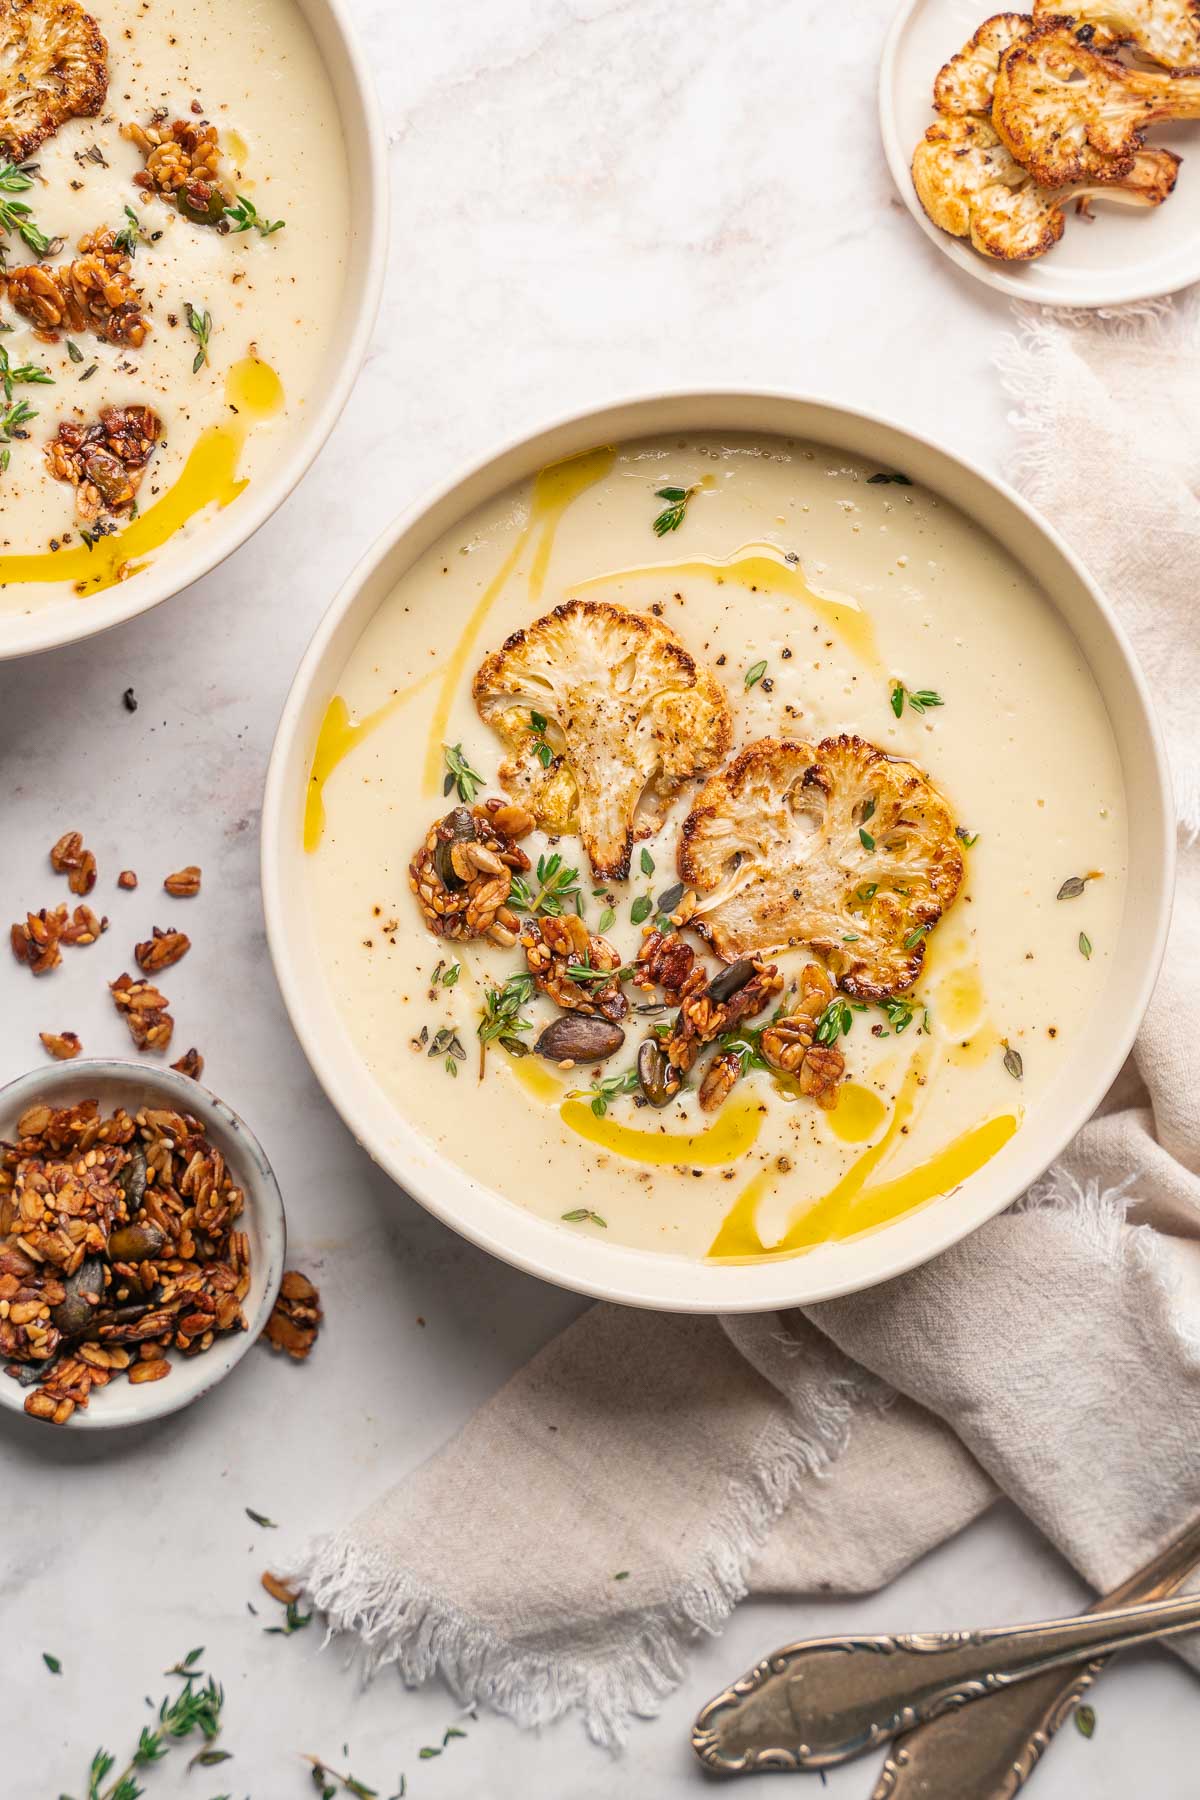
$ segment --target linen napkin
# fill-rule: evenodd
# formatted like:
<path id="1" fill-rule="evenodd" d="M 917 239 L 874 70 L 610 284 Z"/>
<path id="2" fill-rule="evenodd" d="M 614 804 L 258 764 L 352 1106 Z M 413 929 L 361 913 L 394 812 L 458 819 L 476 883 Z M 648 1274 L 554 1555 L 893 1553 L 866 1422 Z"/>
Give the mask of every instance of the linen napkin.
<path id="1" fill-rule="evenodd" d="M 491 1705 L 523 1725 L 540 1725 L 578 1707 L 594 1740 L 616 1745 L 632 1716 L 649 1716 L 682 1674 L 689 1640 L 720 1625 L 747 1593 L 861 1592 L 876 1587 L 971 1520 L 1003 1491 L 1100 1590 L 1124 1578 L 1200 1510 L 1200 1074 L 1194 1044 L 1200 1005 L 1200 735 L 1192 719 L 1200 673 L 1192 574 L 1200 541 L 1200 365 L 1196 306 L 1189 304 L 1115 316 L 1024 316 L 999 363 L 1015 408 L 1015 477 L 1088 561 L 1131 632 L 1163 713 L 1180 804 L 1182 877 L 1166 967 L 1131 1059 L 1105 1105 L 1035 1192 L 931 1264 L 870 1292 L 784 1314 L 694 1319 L 596 1306 L 545 1348 L 434 1457 L 342 1530 L 313 1544 L 297 1572 L 333 1630 L 357 1635 L 369 1670 L 394 1662 L 410 1684 L 440 1671 L 462 1701 Z"/>

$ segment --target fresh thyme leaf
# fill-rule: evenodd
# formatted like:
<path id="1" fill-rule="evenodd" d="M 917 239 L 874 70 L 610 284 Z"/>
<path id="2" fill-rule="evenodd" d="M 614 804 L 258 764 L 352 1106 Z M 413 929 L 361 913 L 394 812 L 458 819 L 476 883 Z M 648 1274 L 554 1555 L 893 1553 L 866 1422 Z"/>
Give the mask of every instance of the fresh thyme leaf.
<path id="1" fill-rule="evenodd" d="M 677 530 L 683 522 L 689 502 L 699 487 L 694 485 L 688 488 L 665 487 L 655 491 L 655 497 L 666 500 L 670 503 L 654 518 L 653 527 L 655 535 L 661 538 L 668 533 Z"/>
<path id="2" fill-rule="evenodd" d="M 890 701 L 893 712 L 898 719 L 901 715 L 905 701 L 913 712 L 922 715 L 927 711 L 944 705 L 944 698 L 934 690 L 910 690 L 901 682 L 897 681 L 893 685 L 890 696 Z"/>
<path id="3" fill-rule="evenodd" d="M 567 977 L 579 983 L 585 984 L 591 982 L 606 983 L 613 980 L 622 981 L 628 980 L 636 971 L 634 965 L 624 965 L 609 969 L 593 968 L 588 962 L 568 962 L 564 970 Z"/>
<path id="4" fill-rule="evenodd" d="M 187 1766 L 189 1770 L 195 1767 L 210 1767 L 232 1759 L 232 1753 L 222 1749 L 205 1749 L 194 1754 Z"/>
<path id="5" fill-rule="evenodd" d="M 524 876 L 514 875 L 509 896 L 510 903 L 516 910 L 535 915 L 540 912 L 548 916 L 560 916 L 566 901 L 582 903 L 579 887 L 579 870 L 564 867 L 561 855 L 555 852 L 539 857 L 536 869 L 536 890 Z"/>
<path id="6" fill-rule="evenodd" d="M 860 826 L 858 835 L 863 846 L 866 850 L 870 851 L 875 848 L 875 839 L 864 827 Z"/>
<path id="7" fill-rule="evenodd" d="M 438 1757 L 443 1753 L 441 1747 L 437 1747 L 425 1746 L 420 1749 L 418 1754 L 420 1760 L 426 1760 Z"/>
<path id="8" fill-rule="evenodd" d="M 31 408 L 26 401 L 21 400 L 9 406 L 0 417 L 0 439 L 6 442 L 16 439 L 25 439 L 30 435 L 25 428 L 31 420 L 37 416 L 36 409 Z"/>
<path id="9" fill-rule="evenodd" d="M 192 371 L 195 375 L 209 361 L 209 347 L 213 323 L 211 315 L 207 310 L 199 312 L 190 300 L 185 305 L 185 317 L 188 328 L 197 340 L 198 347 L 192 366 Z"/>
<path id="10" fill-rule="evenodd" d="M 69 357 L 72 362 L 78 364 L 83 362 L 84 358 L 83 353 L 78 346 L 73 340 L 67 339 L 66 344 Z"/>
<path id="11" fill-rule="evenodd" d="M 455 963 L 448 969 L 442 977 L 441 984 L 444 988 L 453 988 L 460 978 L 461 968 L 460 964 Z"/>
<path id="12" fill-rule="evenodd" d="M 487 1044 L 497 1042 L 509 1053 L 518 1056 L 526 1054 L 528 1049 L 518 1034 L 532 1029 L 531 1021 L 521 1017 L 521 1010 L 533 997 L 536 987 L 533 977 L 526 972 L 518 972 L 508 978 L 501 988 L 490 987 L 485 991 L 484 1002 L 477 1029 L 480 1046 L 480 1075 L 482 1079 Z"/>
<path id="13" fill-rule="evenodd" d="M 862 822 L 867 822 L 874 814 L 876 810 L 876 801 L 873 796 L 868 798 L 863 808 L 862 817 Z"/>
<path id="14" fill-rule="evenodd" d="M 1085 892 L 1086 884 L 1086 878 L 1072 876 L 1063 882 L 1055 897 L 1060 901 L 1079 897 Z"/>
<path id="15" fill-rule="evenodd" d="M 467 1736 L 466 1732 L 456 1727 L 449 1727 L 445 1732 L 443 1738 L 443 1746 L 447 1745 L 452 1739 L 462 1739 Z"/>
<path id="16" fill-rule="evenodd" d="M 650 877 L 654 872 L 655 866 L 653 858 L 651 854 L 647 848 L 643 847 L 640 853 L 640 865 L 642 873 Z"/>
<path id="17" fill-rule="evenodd" d="M 815 1031 L 816 1042 L 826 1046 L 834 1044 L 839 1037 L 849 1034 L 853 1021 L 853 1014 L 849 1004 L 842 996 L 836 996 L 825 1007 L 818 1019 Z"/>
<path id="18" fill-rule="evenodd" d="M 485 783 L 485 777 L 474 770 L 467 760 L 461 742 L 453 746 L 443 745 L 444 760 L 448 771 L 447 793 L 451 785 L 456 787 L 461 801 L 468 805 L 472 804 L 478 791 Z"/>
<path id="19" fill-rule="evenodd" d="M 245 196 L 238 194 L 236 198 L 237 205 L 225 208 L 225 217 L 232 221 L 232 228 L 235 233 L 256 229 L 263 237 L 267 237 L 285 226 L 285 220 L 269 221 L 259 215 L 253 202 Z"/>
<path id="20" fill-rule="evenodd" d="M 32 217 L 32 209 L 23 202 L 12 200 L 0 200 L 0 231 L 10 235 L 15 232 L 40 257 L 51 249 L 51 241 L 38 227 Z M 30 174 L 9 162 L 0 167 L 0 194 L 14 194 L 27 191 L 34 185 Z"/>
<path id="21" fill-rule="evenodd" d="M 1091 940 L 1084 932 L 1080 932 L 1078 940 L 1078 947 L 1081 954 L 1084 958 L 1090 960 L 1093 948 Z"/>
<path id="22" fill-rule="evenodd" d="M 144 239 L 141 226 L 136 214 L 130 206 L 126 204 L 123 209 L 127 223 L 114 238 L 115 245 L 131 258 L 135 255 L 138 244 Z"/>
<path id="23" fill-rule="evenodd" d="M 898 1035 L 902 1034 L 911 1024 L 914 1017 L 913 1007 L 906 1001 L 891 995 L 878 1003 L 883 1011 L 892 1030 Z"/>
<path id="24" fill-rule="evenodd" d="M 635 924 L 640 924 L 648 917 L 652 909 L 653 903 L 651 897 L 646 894 L 636 897 L 631 906 L 630 913 L 631 921 Z"/>
<path id="25" fill-rule="evenodd" d="M 1077 1705 L 1074 1715 L 1076 1727 L 1081 1735 L 1090 1740 L 1094 1736 L 1096 1725 L 1096 1714 L 1094 1708 L 1089 1704 Z"/>
<path id="26" fill-rule="evenodd" d="M 875 485 L 892 483 L 897 485 L 912 486 L 912 481 L 905 475 L 898 472 L 876 472 L 867 478 L 868 484 Z"/>
<path id="27" fill-rule="evenodd" d="M 62 1667 L 60 1659 L 52 1654 L 43 1652 L 42 1659 L 47 1669 L 53 1674 L 57 1675 L 61 1673 Z"/>
<path id="28" fill-rule="evenodd" d="M 747 691 L 753 688 L 766 674 L 768 662 L 764 659 L 755 663 L 747 670 L 744 680 L 744 684 Z"/>
<path id="29" fill-rule="evenodd" d="M 903 949 L 908 950 L 914 949 L 929 932 L 931 928 L 928 922 L 917 926 L 907 934 L 903 941 Z"/>
<path id="30" fill-rule="evenodd" d="M 1019 1051 L 1005 1043 L 1005 1048 L 1003 1061 L 1005 1069 L 1014 1079 L 1019 1080 L 1023 1079 L 1023 1060 Z"/>
<path id="31" fill-rule="evenodd" d="M 657 906 L 660 913 L 669 915 L 675 911 L 683 897 L 684 891 L 684 884 L 680 882 L 670 887 L 657 897 Z"/>
<path id="32" fill-rule="evenodd" d="M 615 912 L 611 906 L 606 906 L 600 914 L 597 925 L 598 932 L 602 934 L 612 927 L 615 921 Z"/>
<path id="33" fill-rule="evenodd" d="M 980 833 L 976 832 L 971 832 L 960 826 L 956 828 L 955 834 L 966 848 L 971 848 L 978 842 Z"/>
<path id="34" fill-rule="evenodd" d="M 589 1099 L 592 1112 L 598 1117 L 605 1116 L 610 1102 L 622 1095 L 638 1091 L 640 1084 L 636 1066 L 627 1069 L 619 1074 L 594 1078 L 587 1090 L 571 1090 L 567 1098 Z M 597 1224 L 604 1225 L 605 1221 L 585 1210 L 578 1217 L 587 1217 Z"/>
<path id="35" fill-rule="evenodd" d="M 13 399 L 13 387 L 15 383 L 54 385 L 54 379 L 46 368 L 31 364 L 24 364 L 16 367 L 12 367 L 6 348 L 0 343 L 0 382 L 6 399 L 11 403 Z"/>
<path id="36" fill-rule="evenodd" d="M 630 1571 L 626 1570 L 622 1570 L 615 1573 L 613 1576 L 613 1581 L 622 1581 L 628 1579 Z"/>
<path id="37" fill-rule="evenodd" d="M 0 474 L 6 473 L 10 465 L 11 455 L 11 451 L 6 445 L 0 452 Z"/>
<path id="38" fill-rule="evenodd" d="M 245 1513 L 254 1523 L 263 1528 L 278 1528 L 275 1521 L 249 1507 L 245 1507 Z"/>
<path id="39" fill-rule="evenodd" d="M 293 1600 L 287 1603 L 284 1625 L 264 1628 L 265 1635 L 283 1635 L 288 1636 L 310 1624 L 313 1614 L 301 1614 L 297 1601 Z"/>

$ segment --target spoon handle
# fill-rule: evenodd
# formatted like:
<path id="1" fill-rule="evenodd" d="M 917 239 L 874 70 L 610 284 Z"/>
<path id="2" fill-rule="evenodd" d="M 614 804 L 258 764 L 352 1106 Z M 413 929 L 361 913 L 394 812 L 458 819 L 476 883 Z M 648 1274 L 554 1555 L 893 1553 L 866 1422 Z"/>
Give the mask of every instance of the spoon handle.
<path id="1" fill-rule="evenodd" d="M 1129 1647 L 1200 1627 L 1200 1596 L 1186 1596 L 1039 1623 L 962 1632 L 809 1640 L 780 1649 L 703 1708 L 693 1728 L 692 1743 L 698 1757 L 711 1771 L 726 1774 L 824 1768 L 846 1761 L 953 1709 L 1019 1682 Z"/>
<path id="2" fill-rule="evenodd" d="M 951 1710 L 895 1740 L 870 1800 L 959 1800 L 967 1793 L 975 1800 L 1014 1800 L 1031 1776 L 1056 1733 L 1105 1666 L 1103 1658 L 1080 1667 L 1053 1670 L 992 1694 L 976 1706 Z M 1145 1566 L 1089 1609 L 1091 1613 L 1171 1595 L 1200 1562 L 1200 1520 L 1196 1520 Z"/>

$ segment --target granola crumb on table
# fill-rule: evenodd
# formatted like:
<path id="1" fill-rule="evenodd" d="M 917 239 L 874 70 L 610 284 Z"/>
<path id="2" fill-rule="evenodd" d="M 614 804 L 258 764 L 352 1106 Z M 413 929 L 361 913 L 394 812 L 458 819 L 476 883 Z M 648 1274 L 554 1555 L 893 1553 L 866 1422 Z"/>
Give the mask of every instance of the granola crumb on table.
<path id="1" fill-rule="evenodd" d="M 195 1080 L 199 1081 L 203 1075 L 205 1060 L 197 1048 L 193 1046 L 188 1049 L 179 1059 L 170 1065 L 172 1069 Z"/>
<path id="2" fill-rule="evenodd" d="M 125 890 L 135 890 L 138 885 L 138 879 L 135 871 L 126 869 L 120 872 L 117 879 L 118 887 Z"/>
<path id="3" fill-rule="evenodd" d="M 148 981 L 135 979 L 125 972 L 109 985 L 114 1004 L 125 1017 L 130 1034 L 138 1049 L 165 1050 L 171 1041 L 174 1022 L 168 1010 L 169 1003 L 165 996 Z"/>
<path id="4" fill-rule="evenodd" d="M 263 1338 L 273 1349 L 284 1350 L 297 1361 L 307 1358 L 314 1345 L 323 1316 L 318 1289 L 297 1270 L 288 1270 L 283 1274 L 280 1292 L 264 1329 Z"/>
<path id="5" fill-rule="evenodd" d="M 71 1060 L 79 1055 L 83 1047 L 79 1037 L 73 1030 L 60 1033 L 39 1032 L 40 1040 L 49 1054 L 58 1060 Z"/>
<path id="6" fill-rule="evenodd" d="M 152 973 L 173 965 L 182 959 L 190 947 L 190 940 L 185 933 L 172 930 L 165 931 L 155 925 L 150 939 L 138 943 L 135 947 L 135 955 L 138 965 L 144 972 Z"/>
<path id="7" fill-rule="evenodd" d="M 170 874 L 164 879 L 163 886 L 166 892 L 174 897 L 193 897 L 200 892 L 202 872 L 197 865 L 190 865 Z"/>

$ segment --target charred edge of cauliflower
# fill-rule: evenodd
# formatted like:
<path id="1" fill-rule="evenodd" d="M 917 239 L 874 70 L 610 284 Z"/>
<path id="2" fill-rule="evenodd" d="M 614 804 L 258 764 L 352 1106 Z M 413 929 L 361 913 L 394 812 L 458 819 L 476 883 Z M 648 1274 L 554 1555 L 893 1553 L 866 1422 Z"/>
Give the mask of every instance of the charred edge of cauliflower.
<path id="1" fill-rule="evenodd" d="M 1005 145 L 1041 185 L 1052 188 L 1079 181 L 1115 183 L 1129 175 L 1143 142 L 1142 133 L 1155 119 L 1192 112 L 1195 102 L 1185 84 L 1169 77 L 1136 75 L 1111 56 L 1103 55 L 1081 43 L 1062 23 L 1046 23 L 1015 44 L 1001 59 L 993 94 L 992 123 Z"/>
<path id="2" fill-rule="evenodd" d="M 107 43 L 96 20 L 74 0 L 8 0 L 0 19 L 0 142 L 9 160 L 20 164 L 72 117 L 94 117 L 103 109 L 108 89 Z"/>
<path id="3" fill-rule="evenodd" d="M 981 24 L 960 51 L 944 64 L 934 81 L 933 103 L 937 112 L 948 115 L 976 114 L 985 116 L 990 113 L 992 93 L 1000 58 L 1012 45 L 1031 30 L 1034 22 L 1030 14 L 1004 11 L 991 16 Z"/>
<path id="4" fill-rule="evenodd" d="M 1068 24 L 1078 41 L 1098 50 L 1114 49 L 1125 43 L 1135 45 L 1143 54 L 1173 73 L 1193 73 L 1200 64 L 1200 0 L 1076 0 L 1076 4 L 1054 4 L 1052 0 L 1034 0 L 1033 15 L 1034 24 Z"/>
<path id="5" fill-rule="evenodd" d="M 943 117 L 930 127 L 914 152 L 911 169 L 914 187 L 923 209 L 934 224 L 954 237 L 967 238 L 978 252 L 1005 261 L 1031 260 L 1045 254 L 1062 238 L 1066 217 L 1054 197 L 1041 191 L 984 118 L 965 115 Z"/>
<path id="6" fill-rule="evenodd" d="M 500 734 L 513 753 L 500 768 L 501 783 L 551 832 L 577 829 L 597 877 L 619 880 L 627 877 L 638 807 L 665 804 L 684 782 L 715 767 L 730 747 L 732 728 L 728 702 L 717 679 L 693 658 L 666 625 L 606 602 L 570 600 L 512 635 L 484 660 L 474 679 L 473 693 L 480 716 Z M 534 713 L 547 721 L 543 732 L 534 725 Z"/>
<path id="7" fill-rule="evenodd" d="M 678 855 L 679 874 L 700 896 L 691 922 L 725 962 L 757 952 L 804 945 L 824 956 L 845 992 L 865 1000 L 878 1000 L 912 987 L 922 967 L 927 936 L 958 893 L 964 869 L 952 814 L 939 792 L 914 764 L 889 755 L 860 737 L 842 735 L 816 745 L 768 739 L 750 745 L 724 770 L 708 780 L 683 826 Z"/>

